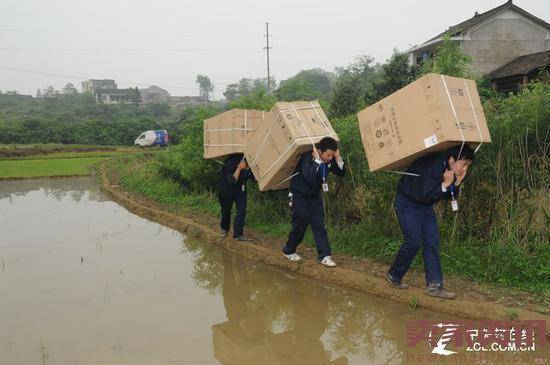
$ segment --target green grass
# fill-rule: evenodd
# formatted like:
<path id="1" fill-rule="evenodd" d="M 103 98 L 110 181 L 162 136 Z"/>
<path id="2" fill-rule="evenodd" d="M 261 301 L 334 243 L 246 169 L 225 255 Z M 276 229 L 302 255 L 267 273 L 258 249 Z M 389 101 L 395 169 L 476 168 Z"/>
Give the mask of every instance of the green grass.
<path id="1" fill-rule="evenodd" d="M 4 160 L 0 161 L 0 178 L 25 178 L 38 177 L 61 176 L 86 175 L 91 173 L 90 167 L 94 164 L 106 158 L 102 157 L 75 157 L 73 158 L 45 159 L 19 160 Z"/>
<path id="2" fill-rule="evenodd" d="M 21 156 L 10 158 L 4 158 L 0 157 L 0 160 L 26 160 L 49 159 L 54 159 L 77 158 L 104 157 L 112 157 L 127 153 L 129 153 L 125 151 L 86 151 L 82 152 L 55 152 L 47 154 L 41 154 L 25 156 Z"/>
<path id="3" fill-rule="evenodd" d="M 132 147 L 120 146 L 72 145 L 52 144 L 4 145 L 0 144 L 0 178 L 24 178 L 58 176 L 66 176 L 87 175 L 91 173 L 91 166 L 104 159 L 127 154 L 135 153 L 137 149 Z"/>

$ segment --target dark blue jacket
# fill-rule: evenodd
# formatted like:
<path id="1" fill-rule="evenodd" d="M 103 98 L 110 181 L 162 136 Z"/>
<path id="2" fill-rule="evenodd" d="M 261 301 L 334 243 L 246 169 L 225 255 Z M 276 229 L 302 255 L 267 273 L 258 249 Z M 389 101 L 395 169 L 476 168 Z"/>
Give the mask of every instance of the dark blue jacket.
<path id="1" fill-rule="evenodd" d="M 450 197 L 451 187 L 447 188 L 447 192 L 443 192 L 441 185 L 443 181 L 443 174 L 447 168 L 447 163 L 445 155 L 430 155 L 419 158 L 407 170 L 407 172 L 417 174 L 420 176 L 403 175 L 397 186 L 397 192 L 404 195 L 418 203 L 428 205 L 432 205 L 437 201 L 442 198 Z M 455 197 L 458 195 L 458 187 L 453 186 Z"/>
<path id="2" fill-rule="evenodd" d="M 243 159 L 243 154 L 235 154 L 228 157 L 225 161 L 223 166 L 220 170 L 219 187 L 220 192 L 232 192 L 241 191 L 243 185 L 249 180 L 255 180 L 255 179 L 250 169 L 241 171 L 238 179 L 234 179 L 234 174 L 236 170 L 238 165 Z"/>
<path id="3" fill-rule="evenodd" d="M 306 197 L 315 197 L 319 195 L 323 181 L 323 171 L 326 179 L 328 177 L 329 171 L 338 176 L 343 176 L 345 173 L 345 166 L 341 170 L 334 157 L 330 163 L 320 165 L 314 161 L 311 150 L 302 154 L 299 162 L 294 172 L 295 176 L 291 179 L 290 190 L 293 194 L 297 194 Z"/>

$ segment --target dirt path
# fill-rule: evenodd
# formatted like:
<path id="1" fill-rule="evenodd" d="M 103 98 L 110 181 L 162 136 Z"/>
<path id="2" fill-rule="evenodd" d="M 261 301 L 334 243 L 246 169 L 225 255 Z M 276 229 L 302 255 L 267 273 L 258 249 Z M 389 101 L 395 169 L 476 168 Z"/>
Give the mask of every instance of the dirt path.
<path id="1" fill-rule="evenodd" d="M 311 247 L 300 247 L 299 252 L 303 259 L 299 262 L 290 262 L 281 254 L 281 248 L 284 244 L 283 240 L 248 231 L 249 236 L 254 239 L 252 243 L 241 242 L 228 238 L 222 240 L 219 235 L 218 222 L 212 218 L 196 213 L 190 214 L 172 213 L 157 203 L 124 191 L 118 185 L 114 178 L 109 178 L 104 166 L 100 166 L 99 171 L 102 189 L 115 201 L 137 215 L 191 236 L 196 237 L 248 258 L 308 276 L 312 278 L 344 286 L 382 297 L 399 301 L 412 306 L 420 306 L 433 310 L 448 314 L 450 319 L 454 316 L 476 319 L 507 320 L 514 319 L 545 320 L 550 324 L 550 316 L 542 313 L 548 313 L 548 308 L 533 303 L 525 293 L 515 293 L 509 290 L 484 286 L 465 280 L 454 278 L 447 279 L 447 286 L 458 294 L 458 298 L 454 300 L 443 300 L 425 296 L 423 289 L 423 274 L 418 272 L 408 274 L 406 282 L 412 285 L 409 290 L 399 290 L 391 288 L 383 278 L 387 266 L 370 260 L 346 255 L 333 255 L 338 266 L 332 269 L 326 268 L 315 261 L 316 254 Z M 550 338 L 550 327 L 546 326 L 546 336 Z"/>

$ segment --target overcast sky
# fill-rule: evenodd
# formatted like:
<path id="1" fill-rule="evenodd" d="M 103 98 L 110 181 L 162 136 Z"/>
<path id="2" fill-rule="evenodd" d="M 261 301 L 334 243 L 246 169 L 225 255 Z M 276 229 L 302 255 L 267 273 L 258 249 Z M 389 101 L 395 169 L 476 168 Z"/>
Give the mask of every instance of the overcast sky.
<path id="1" fill-rule="evenodd" d="M 22 93 L 35 95 L 37 89 L 52 85 L 58 89 L 70 81 L 80 90 L 80 81 L 91 78 L 114 78 L 120 87 L 157 85 L 167 89 L 173 95 L 199 95 L 195 80 L 197 74 L 207 74 L 215 84 L 215 95 L 219 99 L 227 84 L 244 77 L 266 77 L 265 22 L 270 23 L 271 61 L 272 74 L 278 82 L 304 69 L 319 67 L 332 71 L 334 67 L 347 65 L 356 55 L 369 54 L 382 63 L 391 55 L 394 47 L 403 50 L 428 39 L 453 25 L 473 16 L 475 11 L 482 12 L 502 4 L 505 0 L 464 0 L 460 1 L 432 0 L 325 1 L 317 0 L 234 0 L 228 1 L 144 0 L 0 0 L 0 90 L 17 90 Z M 547 0 L 515 0 L 515 4 L 545 20 L 550 22 L 550 8 Z"/>

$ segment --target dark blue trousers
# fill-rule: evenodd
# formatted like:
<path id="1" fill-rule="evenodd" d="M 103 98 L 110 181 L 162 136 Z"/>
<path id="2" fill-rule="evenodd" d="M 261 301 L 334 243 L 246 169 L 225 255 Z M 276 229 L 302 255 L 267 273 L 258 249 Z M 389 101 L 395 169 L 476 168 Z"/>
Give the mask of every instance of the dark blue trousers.
<path id="1" fill-rule="evenodd" d="M 400 281 L 409 269 L 414 258 L 421 247 L 423 257 L 425 272 L 426 285 L 433 284 L 441 285 L 443 279 L 439 251 L 439 231 L 435 213 L 431 205 L 420 204 L 401 194 L 397 194 L 395 202 L 395 207 L 400 226 L 403 234 L 404 241 L 399 250 L 393 264 L 390 269 L 391 276 Z"/>
<path id="2" fill-rule="evenodd" d="M 317 248 L 318 256 L 319 260 L 331 255 L 331 250 L 326 229 L 324 223 L 324 211 L 323 202 L 321 196 L 311 197 L 306 197 L 295 194 L 293 198 L 292 217 L 292 227 L 288 237 L 287 245 L 282 249 L 285 254 L 291 254 L 296 252 L 296 248 L 302 241 L 308 225 L 310 225 L 312 229 Z"/>
<path id="3" fill-rule="evenodd" d="M 221 214 L 222 216 L 220 226 L 222 230 L 229 231 L 230 228 L 231 214 L 233 204 L 236 205 L 237 212 L 234 221 L 233 237 L 241 236 L 243 234 L 246 215 L 247 199 L 247 193 L 240 190 L 232 189 L 233 190 L 221 192 L 219 195 L 219 200 L 221 208 Z"/>

